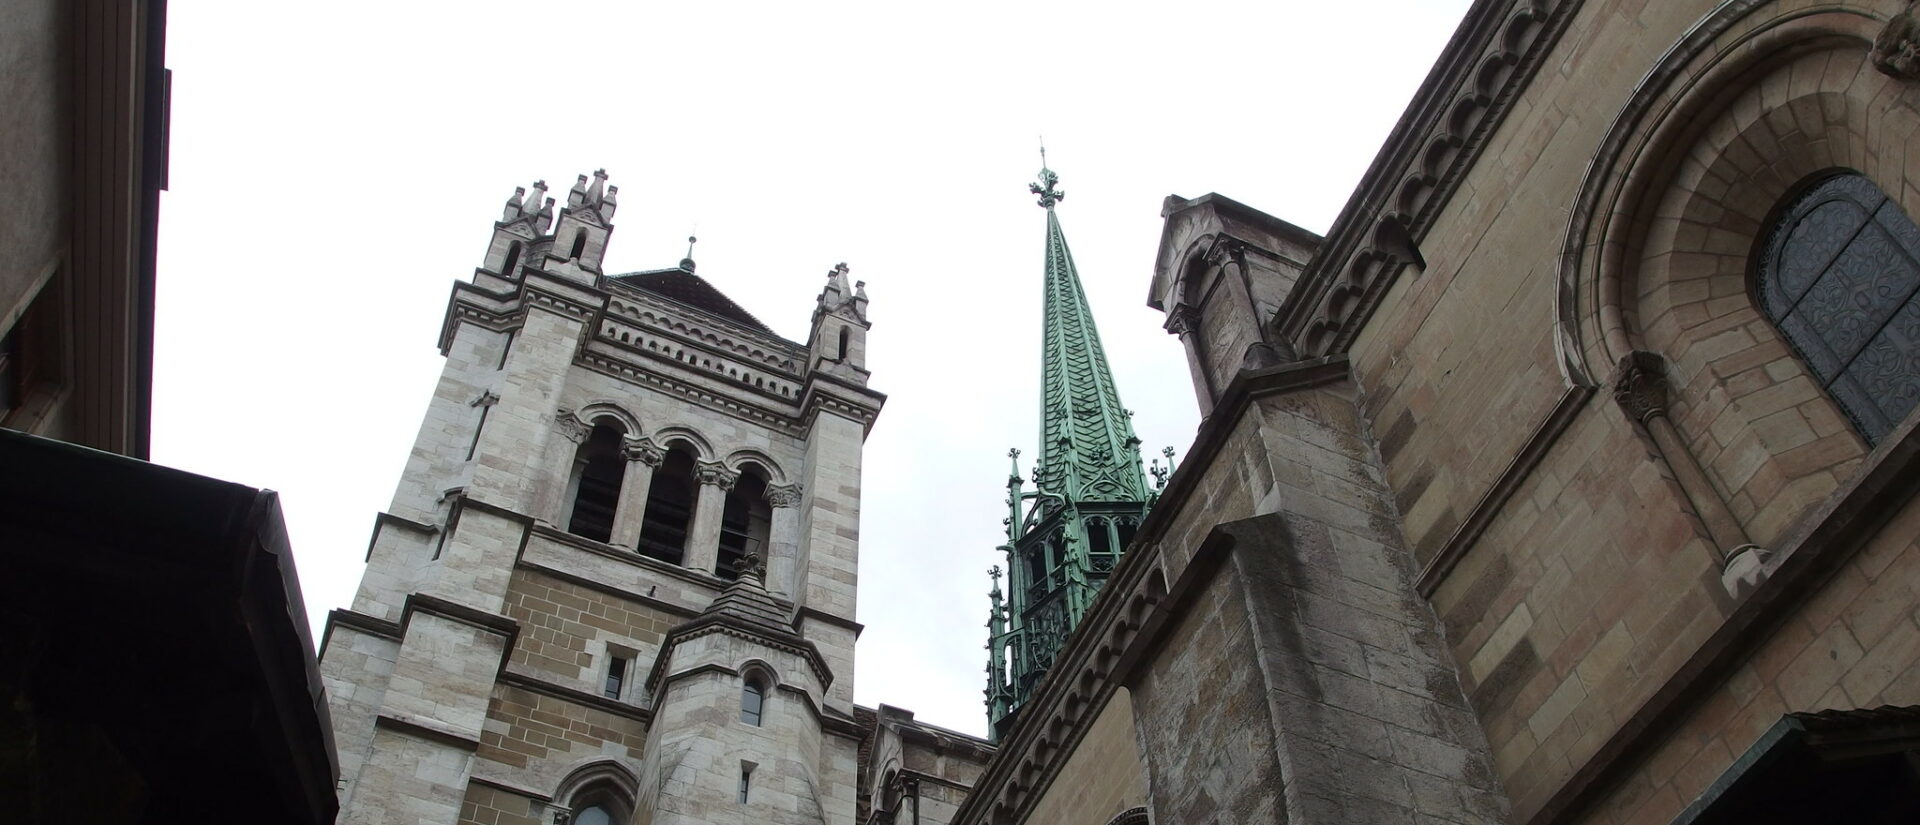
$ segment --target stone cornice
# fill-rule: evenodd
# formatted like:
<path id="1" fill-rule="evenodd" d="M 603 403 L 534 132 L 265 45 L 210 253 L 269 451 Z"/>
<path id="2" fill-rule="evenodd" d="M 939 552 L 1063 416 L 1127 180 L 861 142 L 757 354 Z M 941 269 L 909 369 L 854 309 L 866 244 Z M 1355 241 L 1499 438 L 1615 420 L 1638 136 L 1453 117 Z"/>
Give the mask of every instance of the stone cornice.
<path id="1" fill-rule="evenodd" d="M 862 423 L 864 431 L 870 431 L 888 396 L 873 389 L 821 372 L 815 371 L 807 375 L 800 403 L 803 419 L 809 426 L 821 411 L 828 411 Z"/>
<path id="2" fill-rule="evenodd" d="M 318 650 L 327 651 L 330 638 L 336 626 L 346 627 L 390 641 L 399 642 L 402 636 L 402 629 L 399 623 L 390 621 L 349 609 L 337 608 L 329 611 Z"/>
<path id="3" fill-rule="evenodd" d="M 651 722 L 653 714 L 651 709 L 625 703 L 612 699 L 555 683 L 508 668 L 500 674 L 499 684 L 515 687 L 602 711 L 646 724 Z"/>
<path id="4" fill-rule="evenodd" d="M 724 613 L 705 613 L 669 631 L 661 640 L 654 664 L 644 684 L 650 693 L 665 679 L 673 678 L 666 673 L 673 649 L 682 642 L 714 633 L 730 635 L 798 656 L 811 667 L 822 691 L 832 684 L 833 675 L 824 658 L 813 643 L 796 633 L 785 630 L 773 630 Z"/>
<path id="5" fill-rule="evenodd" d="M 1290 343 L 1301 355 L 1318 356 L 1342 352 L 1350 345 L 1402 268 L 1418 256 L 1417 246 L 1483 152 L 1488 140 L 1565 30 L 1581 3 L 1577 0 L 1478 0 L 1470 9 L 1359 184 L 1273 322 L 1279 339 Z"/>
<path id="6" fill-rule="evenodd" d="M 696 308 L 633 287 L 610 278 L 602 278 L 601 284 L 612 296 L 608 310 L 611 317 L 624 319 L 632 323 L 645 323 L 638 311 L 630 311 L 633 304 L 643 304 L 660 313 L 668 315 L 686 315 L 688 320 L 713 327 L 714 333 L 752 341 L 761 345 L 763 350 L 782 353 L 793 366 L 780 365 L 763 358 L 763 366 L 786 373 L 790 377 L 799 378 L 798 364 L 806 357 L 805 345 L 755 330 Z M 717 347 L 694 329 L 688 333 L 662 328 L 656 325 L 654 329 L 667 333 L 688 343 L 733 358 L 743 357 L 741 353 Z"/>
<path id="7" fill-rule="evenodd" d="M 756 425 L 774 428 L 796 437 L 802 434 L 792 413 L 754 404 L 646 369 L 630 361 L 591 350 L 584 350 L 576 357 L 575 364 L 628 382 L 652 388 L 664 393 L 680 397 L 700 406 L 742 419 Z"/>
<path id="8" fill-rule="evenodd" d="M 428 721 L 408 716 L 404 717 L 388 712 L 382 712 L 374 717 L 374 726 L 388 729 L 418 738 L 436 742 L 462 750 L 473 751 L 478 750 L 479 739 L 441 727 Z"/>
<path id="9" fill-rule="evenodd" d="M 858 638 L 864 629 L 864 625 L 859 622 L 833 615 L 814 607 L 802 607 L 794 613 L 792 626 L 797 633 L 805 620 L 812 620 L 849 630 Z"/>
<path id="10" fill-rule="evenodd" d="M 674 577 L 703 588 L 716 596 L 728 583 L 716 576 L 641 555 L 635 551 L 581 537 L 549 526 L 537 524 L 529 532 L 544 539 L 595 554 L 653 572 Z M 651 604 L 691 617 L 699 611 L 638 596 L 603 583 L 595 582 L 535 563 L 524 561 L 524 542 L 522 552 L 516 558 L 516 565 L 564 578 L 602 591 Z"/>

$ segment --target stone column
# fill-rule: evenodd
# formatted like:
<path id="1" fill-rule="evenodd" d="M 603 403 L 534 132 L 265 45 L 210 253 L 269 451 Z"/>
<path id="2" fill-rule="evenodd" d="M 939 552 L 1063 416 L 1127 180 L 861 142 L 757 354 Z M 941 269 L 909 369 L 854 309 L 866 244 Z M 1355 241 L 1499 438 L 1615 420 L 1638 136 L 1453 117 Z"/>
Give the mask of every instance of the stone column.
<path id="1" fill-rule="evenodd" d="M 769 572 L 768 579 L 771 592 L 790 598 L 795 588 L 794 576 L 799 534 L 799 504 L 802 497 L 802 490 L 799 484 L 768 486 L 766 496 L 772 510 L 768 543 Z"/>
<path id="2" fill-rule="evenodd" d="M 1668 415 L 1665 361 L 1658 353 L 1635 351 L 1621 359 L 1614 382 L 1614 397 L 1630 417 L 1645 429 L 1718 550 L 1723 588 L 1738 599 L 1764 578 L 1763 566 L 1768 554 L 1765 550 L 1752 543 L 1720 493 L 1714 487 Z"/>
<path id="3" fill-rule="evenodd" d="M 543 523 L 564 529 L 565 508 L 567 503 L 567 489 L 571 476 L 572 466 L 578 454 L 579 447 L 591 432 L 591 426 L 576 416 L 571 409 L 560 408 L 554 416 L 554 433 L 562 437 L 548 439 L 548 451 L 536 518 Z"/>
<path id="4" fill-rule="evenodd" d="M 683 566 L 714 575 L 725 499 L 739 477 L 719 462 L 699 462 L 694 473 L 698 488 L 697 500 L 683 560 Z"/>
<path id="5" fill-rule="evenodd" d="M 627 462 L 624 469 L 620 498 L 611 532 L 611 543 L 624 548 L 635 549 L 640 535 L 654 470 L 663 462 L 665 453 L 648 438 L 627 438 L 622 445 L 622 455 Z"/>

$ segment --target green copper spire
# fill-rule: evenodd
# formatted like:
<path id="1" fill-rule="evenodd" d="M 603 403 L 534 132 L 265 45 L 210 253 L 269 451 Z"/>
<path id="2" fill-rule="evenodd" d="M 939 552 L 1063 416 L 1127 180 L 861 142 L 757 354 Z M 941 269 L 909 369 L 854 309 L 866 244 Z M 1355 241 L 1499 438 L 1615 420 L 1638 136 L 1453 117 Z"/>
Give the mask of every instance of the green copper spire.
<path id="1" fill-rule="evenodd" d="M 1039 460 L 1032 469 L 1033 490 L 1026 490 L 1018 470 L 1018 450 L 1010 453 L 1016 464 L 1008 481 L 1008 543 L 999 548 L 1008 555 L 1008 586 L 1003 607 L 996 568 L 990 623 L 987 703 L 996 741 L 1038 685 L 1067 636 L 1082 618 L 1144 516 L 1151 498 L 1129 412 L 1123 407 L 1055 208 L 1064 197 L 1056 174 L 1046 167 L 1044 147 L 1039 181 L 1029 187 L 1047 213 L 1043 291 L 1042 378 Z"/>

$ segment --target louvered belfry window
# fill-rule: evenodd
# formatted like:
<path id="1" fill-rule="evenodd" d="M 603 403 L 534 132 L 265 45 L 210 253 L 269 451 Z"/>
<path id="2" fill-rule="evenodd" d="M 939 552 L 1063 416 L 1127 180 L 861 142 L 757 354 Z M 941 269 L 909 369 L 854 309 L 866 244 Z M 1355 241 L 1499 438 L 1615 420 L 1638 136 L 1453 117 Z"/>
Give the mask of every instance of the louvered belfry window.
<path id="1" fill-rule="evenodd" d="M 1920 231 L 1902 209 L 1866 177 L 1849 173 L 1824 179 L 1782 210 L 1761 253 L 1757 289 L 1761 307 L 1870 444 L 1876 443 L 1904 419 L 1920 399 Z"/>

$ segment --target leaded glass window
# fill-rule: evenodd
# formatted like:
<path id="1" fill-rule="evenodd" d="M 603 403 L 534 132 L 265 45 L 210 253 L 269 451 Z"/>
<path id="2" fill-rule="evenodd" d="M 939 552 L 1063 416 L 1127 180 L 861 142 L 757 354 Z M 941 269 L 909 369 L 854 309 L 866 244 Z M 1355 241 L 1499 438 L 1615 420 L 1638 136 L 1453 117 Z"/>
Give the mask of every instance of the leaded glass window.
<path id="1" fill-rule="evenodd" d="M 1920 228 L 1872 182 L 1858 174 L 1842 174 L 1820 182 L 1783 210 L 1761 255 L 1757 291 L 1762 307 L 1823 386 L 1871 444 L 1880 440 L 1920 402 L 1920 274 Z"/>

